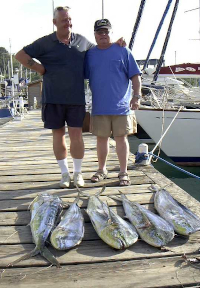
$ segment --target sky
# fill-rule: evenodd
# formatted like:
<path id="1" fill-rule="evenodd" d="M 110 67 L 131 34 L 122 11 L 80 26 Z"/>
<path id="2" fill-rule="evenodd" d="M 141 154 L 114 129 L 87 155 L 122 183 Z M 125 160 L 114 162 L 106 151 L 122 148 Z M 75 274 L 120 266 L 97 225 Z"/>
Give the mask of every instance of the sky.
<path id="1" fill-rule="evenodd" d="M 52 15 L 53 6 L 70 6 L 73 26 L 73 32 L 79 33 L 83 35 L 92 42 L 95 43 L 93 27 L 95 21 L 102 18 L 102 0 L 26 0 L 0 0 L 0 8 L 1 12 L 0 23 L 0 46 L 5 48 L 12 53 L 16 53 L 26 45 L 43 36 L 53 32 Z M 172 29 L 165 56 L 165 65 L 171 65 L 185 63 L 200 63 L 200 40 L 195 40 L 200 38 L 200 10 L 195 8 L 200 7 L 200 0 L 180 0 L 175 20 Z M 104 0 L 104 18 L 110 19 L 113 29 L 112 41 L 116 41 L 119 37 L 124 37 L 128 46 L 130 41 L 141 0 Z M 132 51 L 135 59 L 139 60 L 146 59 L 150 47 L 168 1 L 169 0 L 146 0 L 145 6 L 139 28 L 137 33 Z M 173 0 L 167 16 L 165 20 L 150 58 L 159 59 L 170 21 L 174 6 L 176 0 Z M 197 9 L 189 12 L 185 12 L 193 9 Z"/>

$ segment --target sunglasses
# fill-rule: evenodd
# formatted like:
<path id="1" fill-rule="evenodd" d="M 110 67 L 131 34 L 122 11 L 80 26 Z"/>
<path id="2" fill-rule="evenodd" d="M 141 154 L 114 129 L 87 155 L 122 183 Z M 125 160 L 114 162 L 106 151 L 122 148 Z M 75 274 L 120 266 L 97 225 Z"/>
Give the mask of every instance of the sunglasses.
<path id="1" fill-rule="evenodd" d="M 108 35 L 109 35 L 111 31 L 107 30 L 103 31 L 104 30 L 98 30 L 94 32 L 99 35 L 105 35 L 103 34 Z"/>

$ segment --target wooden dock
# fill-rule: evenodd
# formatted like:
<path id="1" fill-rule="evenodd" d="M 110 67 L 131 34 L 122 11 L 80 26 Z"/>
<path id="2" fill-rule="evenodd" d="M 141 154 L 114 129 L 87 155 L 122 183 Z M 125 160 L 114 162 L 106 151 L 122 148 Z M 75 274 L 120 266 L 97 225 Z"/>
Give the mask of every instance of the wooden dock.
<path id="1" fill-rule="evenodd" d="M 49 247 L 52 252 L 61 264 L 62 268 L 49 267 L 49 263 L 39 255 L 28 260 L 22 261 L 11 268 L 7 268 L 0 280 L 0 287 L 41 287 L 55 288 L 62 287 L 78 287 L 82 288 L 119 287 L 143 288 L 148 287 L 200 287 L 200 271 L 184 261 L 183 257 L 184 253 L 189 258 L 200 257 L 200 232 L 187 237 L 176 236 L 167 246 L 164 250 L 153 247 L 140 240 L 128 249 L 121 251 L 113 250 L 99 238 L 93 228 L 85 211 L 88 199 L 84 198 L 79 202 L 85 219 L 85 235 L 81 244 L 70 251 L 62 252 Z M 60 171 L 53 154 L 51 131 L 43 128 L 43 124 L 40 119 L 40 111 L 30 111 L 21 122 L 13 121 L 0 128 L 0 224 L 0 270 L 5 269 L 7 265 L 35 247 L 28 224 L 30 220 L 30 213 L 27 208 L 36 195 L 44 192 L 59 195 L 65 203 L 72 203 L 77 193 L 76 189 L 59 189 Z M 167 189 L 172 195 L 200 216 L 200 203 L 170 181 L 151 166 L 135 166 L 133 154 L 129 160 L 129 173 L 133 184 L 129 187 L 121 187 L 121 191 L 128 194 L 128 198 L 143 205 L 153 211 L 154 193 L 149 189 L 152 183 L 160 187 L 173 184 Z M 84 191 L 91 194 L 100 190 L 102 185 L 90 183 L 90 178 L 97 169 L 96 138 L 89 133 L 84 133 L 85 151 L 85 157 L 83 163 L 83 175 L 86 182 Z M 109 178 L 104 181 L 107 187 L 101 198 L 109 204 L 119 215 L 123 216 L 124 212 L 120 202 L 113 200 L 106 196 L 118 194 L 118 177 L 119 167 L 114 145 L 111 144 L 108 162 Z M 72 163 L 71 158 L 69 165 L 72 171 Z"/>

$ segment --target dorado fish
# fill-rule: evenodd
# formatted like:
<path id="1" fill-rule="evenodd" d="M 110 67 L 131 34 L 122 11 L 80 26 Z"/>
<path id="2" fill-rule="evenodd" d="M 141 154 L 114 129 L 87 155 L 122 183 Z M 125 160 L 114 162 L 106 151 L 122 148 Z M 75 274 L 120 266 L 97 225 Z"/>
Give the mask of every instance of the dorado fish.
<path id="1" fill-rule="evenodd" d="M 138 233 L 143 240 L 147 243 L 155 247 L 161 247 L 165 245 L 169 242 L 174 238 L 174 231 L 172 225 L 159 216 L 153 213 L 139 204 L 131 201 L 127 199 L 127 198 L 123 193 L 119 191 L 121 195 L 121 201 L 122 201 L 126 216 L 129 220 L 135 227 Z"/>
<path id="2" fill-rule="evenodd" d="M 81 210 L 78 205 L 79 197 L 80 199 L 80 195 L 79 193 L 76 199 L 75 199 L 73 203 L 64 215 L 61 221 L 58 225 L 53 231 L 50 238 L 51 243 L 53 247 L 59 250 L 66 250 L 80 244 L 84 235 L 84 219 L 82 215 Z"/>
<path id="3" fill-rule="evenodd" d="M 33 240 L 36 246 L 31 252 L 26 254 L 15 261 L 9 264 L 8 266 L 12 266 L 20 261 L 28 259 L 40 253 L 40 254 L 50 262 L 58 267 L 60 266 L 59 262 L 56 259 L 52 253 L 45 247 L 45 243 L 51 231 L 54 227 L 58 216 L 61 212 L 62 208 L 62 200 L 57 196 L 46 194 L 42 194 L 37 196 L 33 201 L 30 206 L 31 215 L 31 219 L 30 224 Z"/>
<path id="4" fill-rule="evenodd" d="M 129 223 L 124 220 L 114 212 L 113 212 L 111 208 L 103 202 L 97 197 L 105 190 L 104 186 L 103 189 L 99 192 L 94 195 L 89 197 L 89 199 L 86 211 L 90 218 L 92 224 L 95 230 L 101 239 L 106 243 L 113 248 L 117 249 L 121 249 L 126 248 L 130 246 L 135 243 L 138 239 L 138 235 L 134 227 Z M 84 195 L 86 194 L 81 193 Z"/>
<path id="5" fill-rule="evenodd" d="M 172 224 L 173 227 L 176 232 L 182 235 L 189 235 L 199 230 L 200 230 L 200 218 L 196 216 L 193 212 L 173 198 L 165 189 L 160 189 L 162 190 L 157 190 L 157 191 L 154 198 L 154 204 L 155 208 L 160 215 L 162 217 L 167 221 Z"/>

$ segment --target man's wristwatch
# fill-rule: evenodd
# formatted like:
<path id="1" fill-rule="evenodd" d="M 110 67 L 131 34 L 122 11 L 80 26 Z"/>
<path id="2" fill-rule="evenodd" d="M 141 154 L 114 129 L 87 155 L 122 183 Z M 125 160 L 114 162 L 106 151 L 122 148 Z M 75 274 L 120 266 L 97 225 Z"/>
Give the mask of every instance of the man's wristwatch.
<path id="1" fill-rule="evenodd" d="M 141 95 L 137 94 L 139 95 L 133 95 L 133 98 L 141 99 Z"/>

